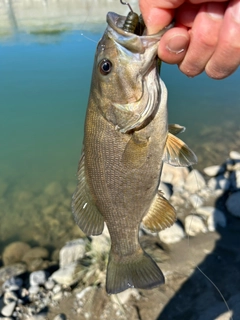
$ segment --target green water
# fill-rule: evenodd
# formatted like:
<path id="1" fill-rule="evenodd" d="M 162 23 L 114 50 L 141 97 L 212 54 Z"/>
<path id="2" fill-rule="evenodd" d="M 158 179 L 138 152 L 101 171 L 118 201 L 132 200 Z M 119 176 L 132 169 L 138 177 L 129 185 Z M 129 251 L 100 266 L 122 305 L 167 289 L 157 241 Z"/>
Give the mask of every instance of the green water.
<path id="1" fill-rule="evenodd" d="M 96 44 L 102 33 L 102 28 L 94 33 L 84 30 L 84 37 L 78 30 L 61 33 L 33 35 L 18 33 L 8 38 L 3 38 L 0 43 L 0 148 L 0 241 L 2 246 L 14 240 L 24 240 L 32 244 L 58 247 L 68 240 L 79 236 L 80 232 L 73 222 L 70 206 L 71 199 L 76 183 L 76 172 L 82 144 L 84 119 L 90 85 L 92 67 Z M 238 71 L 231 77 L 222 81 L 209 80 L 205 74 L 190 80 L 178 71 L 176 66 L 163 65 L 161 74 L 169 90 L 169 121 L 186 125 L 187 131 L 180 137 L 188 143 L 197 154 L 199 159 L 198 168 L 224 161 L 230 150 L 240 151 L 240 95 L 239 88 L 240 72 Z"/>

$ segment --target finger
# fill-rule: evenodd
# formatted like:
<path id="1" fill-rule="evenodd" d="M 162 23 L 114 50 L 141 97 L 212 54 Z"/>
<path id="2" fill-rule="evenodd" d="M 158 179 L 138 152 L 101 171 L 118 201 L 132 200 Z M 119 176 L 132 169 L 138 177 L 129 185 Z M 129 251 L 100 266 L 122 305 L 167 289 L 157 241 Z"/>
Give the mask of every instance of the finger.
<path id="1" fill-rule="evenodd" d="M 175 16 L 175 20 L 179 23 L 189 28 L 193 26 L 193 23 L 200 9 L 201 5 L 199 4 L 192 4 L 188 2 L 184 3 L 178 8 Z"/>
<path id="2" fill-rule="evenodd" d="M 213 55 L 208 63 L 206 67 L 206 73 L 211 77 L 217 79 L 223 79 L 231 74 L 237 69 L 240 64 L 240 5 L 240 1 L 235 0 L 230 3 L 225 13 L 223 22 L 219 37 L 218 45 Z"/>
<path id="3" fill-rule="evenodd" d="M 185 56 L 179 67 L 182 72 L 191 77 L 195 76 L 199 74 L 204 71 L 206 65 L 210 59 L 217 45 L 220 29 L 222 24 L 225 7 L 225 3 L 216 3 L 212 2 L 207 4 L 203 4 L 199 12 L 196 17 L 191 30 L 190 35 L 191 38 L 189 47 Z"/>
<path id="4" fill-rule="evenodd" d="M 148 34 L 152 34 L 156 33 L 162 29 L 169 24 L 172 20 L 175 14 L 174 9 L 180 6 L 184 1 L 185 0 L 139 0 L 139 6 L 145 23 L 147 27 L 148 33 Z"/>
<path id="5" fill-rule="evenodd" d="M 187 30 L 183 28 L 173 28 L 166 32 L 161 39 L 159 44 L 158 53 L 159 58 L 163 61 L 170 64 L 179 64 L 183 59 L 186 53 L 187 47 L 188 47 L 190 38 Z"/>

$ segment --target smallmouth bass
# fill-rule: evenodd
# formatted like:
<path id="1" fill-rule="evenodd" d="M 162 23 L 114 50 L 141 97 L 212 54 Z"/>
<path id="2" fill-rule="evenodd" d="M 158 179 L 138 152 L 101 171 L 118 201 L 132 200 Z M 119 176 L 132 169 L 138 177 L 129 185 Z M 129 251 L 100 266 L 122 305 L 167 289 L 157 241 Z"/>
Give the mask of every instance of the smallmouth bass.
<path id="1" fill-rule="evenodd" d="M 175 166 L 189 166 L 197 161 L 195 154 L 179 139 L 175 135 L 185 129 L 178 125 L 168 125 L 167 118 L 167 90 L 159 75 L 159 64 L 157 58 L 157 46 L 165 29 L 154 35 L 144 35 L 140 36 L 123 30 L 126 17 L 111 12 L 106 15 L 108 25 L 104 34 L 97 47 L 93 69 L 92 81 L 85 123 L 84 140 L 84 146 L 78 169 L 78 185 L 72 199 L 72 209 L 76 223 L 86 235 L 98 235 L 102 233 L 105 221 L 110 234 L 111 242 L 107 271 L 106 287 L 107 293 L 118 293 L 132 287 L 144 289 L 149 289 L 164 283 L 164 276 L 158 266 L 142 248 L 139 242 L 139 228 L 141 223 L 152 232 L 157 232 L 172 225 L 176 219 L 175 210 L 158 189 L 163 161 Z"/>

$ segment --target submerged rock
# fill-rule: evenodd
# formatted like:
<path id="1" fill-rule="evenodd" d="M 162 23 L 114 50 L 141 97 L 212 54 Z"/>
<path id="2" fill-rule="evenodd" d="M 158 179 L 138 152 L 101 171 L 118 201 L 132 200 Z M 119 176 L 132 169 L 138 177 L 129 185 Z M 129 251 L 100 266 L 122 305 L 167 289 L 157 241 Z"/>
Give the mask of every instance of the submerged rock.
<path id="1" fill-rule="evenodd" d="M 18 241 L 20 242 L 14 242 L 5 247 L 2 258 L 3 262 L 5 266 L 11 265 L 18 262 L 21 262 L 23 257 L 28 250 L 30 250 L 30 246 L 27 243 Z"/>

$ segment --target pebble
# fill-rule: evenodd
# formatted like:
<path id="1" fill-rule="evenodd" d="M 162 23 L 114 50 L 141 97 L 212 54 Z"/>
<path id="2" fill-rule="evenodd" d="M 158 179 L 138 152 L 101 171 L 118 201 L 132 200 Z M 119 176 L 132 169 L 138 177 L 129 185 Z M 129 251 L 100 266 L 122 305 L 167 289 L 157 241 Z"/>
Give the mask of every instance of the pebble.
<path id="1" fill-rule="evenodd" d="M 237 217 L 240 217 L 240 191 L 233 193 L 228 197 L 228 198 L 226 202 L 226 206 L 228 211 L 233 215 Z"/>
<path id="2" fill-rule="evenodd" d="M 205 180 L 203 176 L 198 170 L 194 169 L 188 175 L 186 179 L 185 186 L 184 184 L 185 189 L 191 193 L 195 193 L 199 191 L 203 188 L 205 188 L 206 184 Z"/>
<path id="3" fill-rule="evenodd" d="M 204 202 L 202 198 L 198 195 L 197 194 L 193 194 L 189 196 L 189 200 L 192 205 L 195 209 L 202 206 Z"/>
<path id="4" fill-rule="evenodd" d="M 231 151 L 229 155 L 231 159 L 236 160 L 240 160 L 240 153 L 236 151 Z"/>
<path id="5" fill-rule="evenodd" d="M 41 270 L 40 271 L 36 271 L 31 273 L 30 276 L 30 285 L 33 286 L 43 285 L 46 281 L 47 279 L 47 275 L 45 271 Z"/>
<path id="6" fill-rule="evenodd" d="M 163 243 L 170 244 L 178 242 L 184 238 L 185 237 L 185 233 L 183 229 L 178 223 L 174 223 L 171 227 L 167 228 L 164 230 L 159 232 L 158 234 L 160 239 Z"/>
<path id="7" fill-rule="evenodd" d="M 192 215 L 188 215 L 185 219 L 185 232 L 190 236 L 194 236 L 198 234 L 199 233 L 206 233 L 208 230 L 203 220 L 200 216 L 194 215 L 190 214 Z"/>
<path id="8" fill-rule="evenodd" d="M 62 289 L 62 287 L 58 284 L 57 284 L 53 287 L 53 291 L 52 289 L 53 293 L 57 293 L 61 291 Z"/>
<path id="9" fill-rule="evenodd" d="M 21 278 L 13 277 L 9 279 L 4 282 L 2 286 L 3 290 L 16 291 L 20 289 L 22 287 L 23 281 Z"/>
<path id="10" fill-rule="evenodd" d="M 8 317 L 12 315 L 14 311 L 16 304 L 16 302 L 14 301 L 10 303 L 3 307 L 1 311 L 2 315 Z"/>
<path id="11" fill-rule="evenodd" d="M 64 247 L 60 250 L 59 256 L 60 260 L 60 267 L 62 268 L 66 266 L 71 263 L 83 258 L 85 254 L 86 250 L 86 240 L 82 239 L 77 239 L 66 243 Z"/>
<path id="12" fill-rule="evenodd" d="M 55 320 L 67 320 L 67 318 L 65 314 L 62 313 L 57 315 L 52 319 Z"/>
<path id="13" fill-rule="evenodd" d="M 28 291 L 30 295 L 33 295 L 38 293 L 40 289 L 41 288 L 37 285 L 33 285 L 29 287 Z"/>
<path id="14" fill-rule="evenodd" d="M 57 293 L 52 296 L 52 300 L 55 301 L 61 300 L 63 296 L 63 291 L 62 293 L 61 291 Z"/>
<path id="15" fill-rule="evenodd" d="M 90 287 L 87 287 L 80 291 L 75 294 L 77 295 L 75 295 L 78 300 L 79 300 L 83 299 L 85 295 L 89 292 L 93 290 L 93 287 L 89 286 Z"/>
<path id="16" fill-rule="evenodd" d="M 55 285 L 55 283 L 52 279 L 48 279 L 45 283 L 44 285 L 47 290 L 52 290 Z"/>
<path id="17" fill-rule="evenodd" d="M 11 291 L 6 291 L 8 292 L 5 292 L 3 299 L 4 304 L 8 304 L 15 301 L 15 303 L 18 299 L 18 297 L 16 293 Z"/>
<path id="18" fill-rule="evenodd" d="M 224 173 L 225 169 L 224 166 L 218 165 L 213 165 L 215 166 L 210 166 L 203 169 L 204 173 L 211 177 L 217 176 L 218 175 Z"/>

